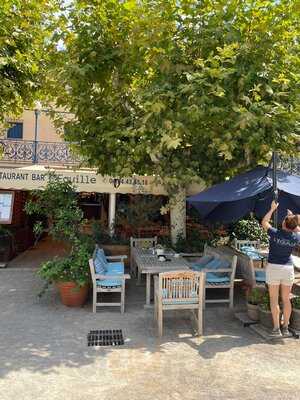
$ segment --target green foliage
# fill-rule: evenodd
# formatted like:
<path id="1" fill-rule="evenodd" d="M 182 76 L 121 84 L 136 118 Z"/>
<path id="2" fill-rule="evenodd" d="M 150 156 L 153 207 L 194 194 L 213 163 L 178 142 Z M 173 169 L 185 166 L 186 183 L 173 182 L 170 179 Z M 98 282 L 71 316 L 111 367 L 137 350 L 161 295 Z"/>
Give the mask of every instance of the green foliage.
<path id="1" fill-rule="evenodd" d="M 205 243 L 207 243 L 207 238 L 202 237 L 202 236 L 197 230 L 194 230 L 187 232 L 187 237 L 185 238 L 179 235 L 175 244 L 172 244 L 171 239 L 170 237 L 163 237 L 159 238 L 159 242 L 165 247 L 173 248 L 176 252 L 186 252 L 184 253 L 202 252 L 204 248 Z"/>
<path id="2" fill-rule="evenodd" d="M 130 228 L 134 235 L 136 235 L 140 229 L 153 223 L 154 219 L 160 216 L 160 209 L 162 205 L 162 199 L 152 196 L 141 196 L 137 195 L 132 198 L 130 202 L 118 207 L 116 217 L 116 226 L 126 226 Z"/>
<path id="3" fill-rule="evenodd" d="M 73 184 L 68 181 L 59 181 L 55 176 L 50 174 L 48 183 L 43 191 L 40 190 L 32 191 L 31 199 L 26 203 L 25 208 L 26 213 L 30 215 L 35 215 L 41 218 L 47 218 L 49 225 L 49 234 L 56 240 L 63 240 L 68 242 L 72 245 L 74 240 L 78 237 L 83 219 L 83 213 L 77 203 L 77 196 Z M 45 229 L 44 225 L 42 221 L 37 221 L 34 227 L 34 231 L 36 235 L 40 235 Z"/>
<path id="4" fill-rule="evenodd" d="M 54 25 L 57 20 L 57 16 L 56 12 L 59 8 L 59 0 L 1 0 L 0 5 L 0 121 L 2 122 L 4 117 L 13 116 L 23 111 L 24 106 L 32 106 L 33 102 L 36 97 L 41 97 L 41 91 L 45 82 L 46 71 L 51 57 L 51 50 L 55 50 L 55 29 Z"/>
<path id="5" fill-rule="evenodd" d="M 269 293 L 270 292 L 266 291 L 263 296 L 262 296 L 260 300 L 259 305 L 264 311 L 270 311 L 270 300 Z"/>
<path id="6" fill-rule="evenodd" d="M 260 224 L 254 217 L 251 217 L 247 219 L 243 219 L 239 221 L 234 225 L 232 229 L 231 236 L 232 238 L 236 238 L 240 240 L 260 240 L 262 244 L 268 244 L 268 236 Z"/>
<path id="7" fill-rule="evenodd" d="M 259 288 L 253 288 L 250 292 L 247 297 L 247 299 L 250 304 L 257 305 L 261 303 L 266 291 Z"/>
<path id="8" fill-rule="evenodd" d="M 30 200 L 26 203 L 25 208 L 26 212 L 30 215 L 34 214 L 40 217 L 45 217 L 50 221 L 49 234 L 56 240 L 62 240 L 70 246 L 71 250 L 68 256 L 44 262 L 37 273 L 46 281 L 45 287 L 40 294 L 40 296 L 51 283 L 59 281 L 71 281 L 76 282 L 79 287 L 85 284 L 89 281 L 89 274 L 88 261 L 91 256 L 93 249 L 93 240 L 81 233 L 81 228 L 84 221 L 82 212 L 77 203 L 77 196 L 73 185 L 68 181 L 59 181 L 54 175 L 50 175 L 47 185 L 43 191 L 34 191 Z M 40 220 L 34 226 L 35 233 L 39 235 L 43 232 L 44 226 Z"/>
<path id="9" fill-rule="evenodd" d="M 100 245 L 109 244 L 128 245 L 130 240 L 121 238 L 120 236 L 115 233 L 113 236 L 110 236 L 109 230 L 107 226 L 103 224 L 99 221 L 94 221 L 92 225 L 92 236 L 94 240 L 94 242 Z"/>
<path id="10" fill-rule="evenodd" d="M 83 286 L 89 282 L 90 276 L 88 265 L 89 258 L 91 257 L 92 251 L 91 245 L 86 241 L 80 241 L 78 240 L 72 250 L 71 254 L 62 258 L 57 257 L 52 260 L 43 263 L 38 272 L 38 275 L 46 281 L 45 289 L 51 284 L 57 282 L 75 282 L 79 286 Z M 44 290 L 41 291 L 40 295 L 43 295 Z"/>
<path id="11" fill-rule="evenodd" d="M 280 1 L 266 0 L 262 2 L 227 0 L 217 1 L 132 1 L 104 0 L 97 2 L 80 0 L 72 2 L 69 18 L 71 29 L 65 33 L 65 62 L 62 70 L 57 76 L 59 104 L 70 108 L 76 117 L 68 126 L 66 138 L 77 143 L 77 147 L 89 164 L 98 167 L 101 172 L 123 176 L 135 173 L 160 175 L 168 187 L 187 184 L 197 176 L 209 182 L 221 180 L 247 168 L 269 161 L 271 149 L 290 153 L 294 152 L 295 135 L 299 132 L 299 8 L 296 1 L 284 0 Z"/>
<path id="12" fill-rule="evenodd" d="M 300 310 L 300 297 L 294 297 L 291 301 L 292 303 L 292 307 L 296 309 Z"/>

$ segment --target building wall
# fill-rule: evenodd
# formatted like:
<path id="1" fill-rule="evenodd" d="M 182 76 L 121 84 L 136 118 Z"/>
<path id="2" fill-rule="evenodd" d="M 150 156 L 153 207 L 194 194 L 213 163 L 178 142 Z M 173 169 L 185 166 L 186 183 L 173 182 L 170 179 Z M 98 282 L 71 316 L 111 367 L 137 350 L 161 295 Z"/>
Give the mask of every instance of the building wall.
<path id="1" fill-rule="evenodd" d="M 38 141 L 55 142 L 59 142 L 63 141 L 61 135 L 62 131 L 59 131 L 55 126 L 50 116 L 45 111 L 41 111 L 38 116 Z M 25 110 L 20 118 L 13 119 L 9 122 L 19 122 L 23 123 L 23 140 L 34 140 L 35 134 L 35 114 L 34 110 Z M 65 113 L 61 114 L 65 120 L 71 119 L 72 115 Z"/>
<path id="2" fill-rule="evenodd" d="M 50 116 L 43 112 L 38 115 L 38 140 L 41 141 L 55 142 L 62 141 L 59 133 L 51 120 Z M 22 118 L 19 122 L 23 122 L 23 140 L 34 140 L 35 132 L 35 115 L 34 111 L 24 111 Z"/>

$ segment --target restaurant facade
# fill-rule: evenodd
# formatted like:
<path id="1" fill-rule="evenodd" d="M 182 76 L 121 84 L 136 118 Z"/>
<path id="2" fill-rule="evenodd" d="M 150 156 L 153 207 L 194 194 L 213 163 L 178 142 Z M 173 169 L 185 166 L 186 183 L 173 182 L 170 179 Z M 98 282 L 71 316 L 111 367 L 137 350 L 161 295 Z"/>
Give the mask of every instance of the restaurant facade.
<path id="1" fill-rule="evenodd" d="M 33 235 L 32 231 L 33 221 L 25 214 L 24 206 L 32 190 L 43 190 L 50 178 L 60 181 L 69 181 L 73 183 L 76 190 L 85 215 L 89 219 L 97 219 L 105 222 L 113 235 L 118 198 L 130 198 L 137 195 L 159 196 L 167 200 L 167 193 L 158 178 L 154 176 L 136 176 L 127 177 L 105 176 L 99 174 L 93 169 L 79 167 L 80 161 L 72 154 L 69 144 L 63 141 L 61 134 L 55 127 L 46 111 L 27 110 L 21 118 L 12 122 L 5 136 L 0 139 L 1 152 L 0 161 L 0 224 L 7 226 L 14 232 L 16 246 L 16 253 L 22 252 L 33 243 Z M 191 195 L 200 191 L 201 185 L 192 185 L 187 194 Z M 170 213 L 174 215 L 182 213 L 182 207 L 175 204 Z M 173 230 L 181 227 L 173 225 Z"/>

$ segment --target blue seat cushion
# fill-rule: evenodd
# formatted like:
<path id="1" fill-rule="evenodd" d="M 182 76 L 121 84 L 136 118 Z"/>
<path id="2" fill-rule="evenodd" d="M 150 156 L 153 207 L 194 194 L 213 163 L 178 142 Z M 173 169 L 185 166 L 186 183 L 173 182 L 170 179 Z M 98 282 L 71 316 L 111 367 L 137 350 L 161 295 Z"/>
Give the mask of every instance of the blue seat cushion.
<path id="1" fill-rule="evenodd" d="M 97 259 L 103 262 L 104 266 L 105 265 L 107 264 L 107 260 L 104 252 L 103 249 L 99 248 L 97 248 L 96 251 L 96 259 Z"/>
<path id="2" fill-rule="evenodd" d="M 230 267 L 230 263 L 226 260 L 218 258 L 214 258 L 209 262 L 207 263 L 205 267 L 206 269 L 215 270 L 219 269 L 228 268 Z"/>
<path id="3" fill-rule="evenodd" d="M 255 278 L 257 282 L 261 282 L 265 283 L 266 281 L 266 274 L 264 270 L 260 270 L 262 271 L 255 271 Z"/>
<path id="4" fill-rule="evenodd" d="M 230 283 L 230 280 L 228 276 L 224 276 L 220 274 L 218 274 L 211 272 L 207 272 L 206 275 L 206 282 L 209 283 L 219 283 L 226 284 Z"/>
<path id="5" fill-rule="evenodd" d="M 109 275 L 114 274 L 124 274 L 124 264 L 121 262 L 108 262 L 106 268 L 107 272 Z"/>
<path id="6" fill-rule="evenodd" d="M 263 258 L 264 257 L 260 255 L 255 247 L 251 246 L 242 246 L 240 250 L 245 254 L 249 256 L 251 259 L 256 260 L 262 260 Z"/>
<path id="7" fill-rule="evenodd" d="M 97 286 L 104 287 L 120 287 L 122 284 L 122 280 L 118 279 L 105 279 L 103 280 L 96 280 L 96 282 Z"/>
<path id="8" fill-rule="evenodd" d="M 206 265 L 207 264 L 213 259 L 213 256 L 203 256 L 200 258 L 192 264 L 191 269 L 195 271 L 201 271 Z"/>
<path id="9" fill-rule="evenodd" d="M 203 256 L 196 261 L 192 263 L 191 269 L 197 271 L 201 271 L 208 263 L 209 262 L 213 259 L 213 256 L 209 255 L 204 255 L 206 256 Z"/>
<path id="10" fill-rule="evenodd" d="M 106 273 L 106 266 L 103 262 L 103 261 L 96 257 L 93 261 L 94 261 L 94 266 L 96 274 L 100 274 L 101 275 Z"/>

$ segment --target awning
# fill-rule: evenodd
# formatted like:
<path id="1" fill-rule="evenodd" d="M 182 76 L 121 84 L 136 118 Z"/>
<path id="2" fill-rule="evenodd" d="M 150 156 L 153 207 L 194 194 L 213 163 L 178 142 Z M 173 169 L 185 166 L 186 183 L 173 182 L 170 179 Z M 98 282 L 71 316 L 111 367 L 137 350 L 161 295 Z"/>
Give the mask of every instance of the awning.
<path id="1" fill-rule="evenodd" d="M 163 185 L 159 183 L 155 176 L 134 176 L 126 178 L 122 178 L 98 175 L 95 170 L 88 170 L 80 169 L 80 170 L 49 168 L 40 165 L 32 166 L 13 168 L 0 168 L 0 190 L 26 190 L 43 189 L 46 185 L 48 181 L 50 172 L 54 173 L 57 179 L 63 181 L 68 180 L 74 183 L 77 192 L 119 193 L 128 194 L 142 194 L 167 195 Z M 188 195 L 194 194 L 203 189 L 204 185 L 196 184 L 190 187 L 188 191 Z"/>
<path id="2" fill-rule="evenodd" d="M 262 217 L 268 210 L 273 197 L 272 184 L 272 169 L 261 166 L 231 179 L 220 184 L 215 185 L 208 189 L 188 198 L 188 203 L 195 207 L 203 219 L 213 222 L 231 223 L 238 220 L 253 211 L 258 217 Z M 286 216 L 287 208 L 296 213 L 300 213 L 300 176 L 281 171 L 277 171 L 277 182 L 279 194 L 278 200 L 280 204 L 278 214 L 279 222 Z"/>

